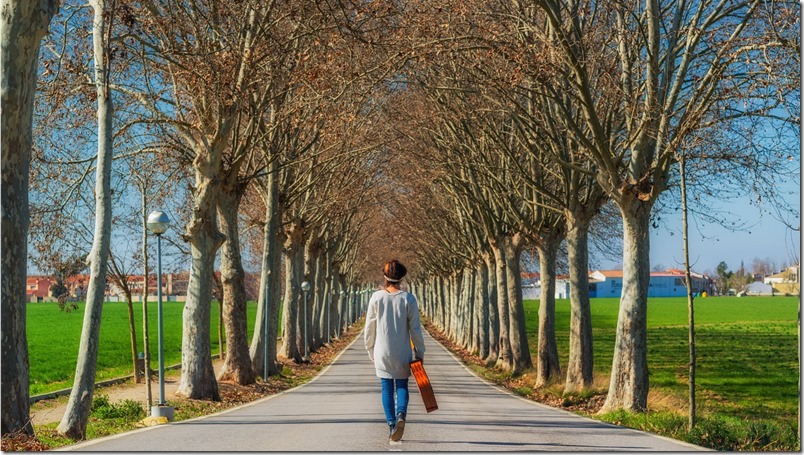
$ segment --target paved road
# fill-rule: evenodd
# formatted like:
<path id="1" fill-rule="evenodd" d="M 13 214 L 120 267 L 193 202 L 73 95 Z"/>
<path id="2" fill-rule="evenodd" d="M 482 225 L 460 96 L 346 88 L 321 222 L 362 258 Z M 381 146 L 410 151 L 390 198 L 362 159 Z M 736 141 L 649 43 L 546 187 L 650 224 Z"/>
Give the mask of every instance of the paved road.
<path id="1" fill-rule="evenodd" d="M 689 451 L 702 449 L 693 445 L 603 423 L 528 401 L 497 388 L 471 374 L 456 358 L 426 335 L 427 354 L 425 364 L 436 394 L 440 410 L 426 414 L 414 380 L 410 379 L 411 397 L 404 439 L 398 443 L 389 443 L 380 398 L 380 385 L 359 337 L 320 377 L 299 388 L 212 416 L 139 430 L 70 446 L 66 450 L 95 451 L 251 451 L 428 451 Z"/>

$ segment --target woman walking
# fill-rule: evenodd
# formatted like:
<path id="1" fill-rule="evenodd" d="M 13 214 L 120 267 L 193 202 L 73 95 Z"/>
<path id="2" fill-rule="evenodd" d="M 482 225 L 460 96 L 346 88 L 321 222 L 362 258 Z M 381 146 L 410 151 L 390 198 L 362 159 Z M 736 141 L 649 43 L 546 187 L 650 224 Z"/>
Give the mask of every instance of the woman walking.
<path id="1" fill-rule="evenodd" d="M 417 301 L 413 295 L 401 289 L 400 282 L 407 272 L 406 267 L 396 260 L 392 260 L 384 265 L 385 289 L 375 292 L 368 303 L 364 340 L 369 357 L 374 363 L 377 376 L 381 379 L 382 391 L 382 401 L 389 429 L 389 438 L 392 442 L 401 440 L 404 430 L 409 397 L 408 388 L 408 379 L 411 373 L 410 364 L 414 356 L 422 360 L 425 349 Z M 414 353 L 410 351 L 413 343 Z"/>

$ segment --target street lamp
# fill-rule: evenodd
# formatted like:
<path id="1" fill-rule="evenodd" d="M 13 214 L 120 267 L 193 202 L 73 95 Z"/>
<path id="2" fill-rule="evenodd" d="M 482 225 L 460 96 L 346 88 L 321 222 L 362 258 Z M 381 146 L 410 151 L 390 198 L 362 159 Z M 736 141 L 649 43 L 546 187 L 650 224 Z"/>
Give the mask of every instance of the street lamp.
<path id="1" fill-rule="evenodd" d="M 301 359 L 306 362 L 309 361 L 308 349 L 307 330 L 307 310 L 308 298 L 311 287 L 310 283 L 306 281 L 301 283 L 301 288 L 304 294 L 304 328 L 303 332 L 304 340 L 304 357 Z"/>
<path id="2" fill-rule="evenodd" d="M 170 225 L 170 219 L 163 211 L 154 211 L 149 214 L 146 225 L 149 230 L 157 236 L 157 256 L 158 260 L 157 275 L 158 323 L 158 352 L 159 374 L 159 401 L 157 405 L 151 407 L 151 417 L 166 417 L 169 421 L 173 421 L 173 408 L 167 404 L 165 400 L 164 379 L 164 356 L 163 329 L 162 287 L 161 252 L 161 235 L 165 233 Z"/>

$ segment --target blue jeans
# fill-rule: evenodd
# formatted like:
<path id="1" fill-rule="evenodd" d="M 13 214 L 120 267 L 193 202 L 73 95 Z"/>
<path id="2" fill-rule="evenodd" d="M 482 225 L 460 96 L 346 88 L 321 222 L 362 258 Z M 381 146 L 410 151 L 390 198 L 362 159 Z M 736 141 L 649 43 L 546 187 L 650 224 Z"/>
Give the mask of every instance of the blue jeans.
<path id="1" fill-rule="evenodd" d="M 406 413 L 409 401 L 408 378 L 402 379 L 398 379 L 380 378 L 382 385 L 382 400 L 387 422 L 390 426 L 396 424 L 396 415 L 400 413 Z M 396 406 L 395 403 L 395 396 L 396 398 Z"/>

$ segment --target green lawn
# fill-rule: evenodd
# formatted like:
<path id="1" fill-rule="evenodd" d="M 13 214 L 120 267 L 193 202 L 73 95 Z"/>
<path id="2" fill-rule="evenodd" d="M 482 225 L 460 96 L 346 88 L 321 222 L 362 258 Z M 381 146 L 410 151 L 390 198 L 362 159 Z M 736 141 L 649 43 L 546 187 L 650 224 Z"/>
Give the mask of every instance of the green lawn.
<path id="1" fill-rule="evenodd" d="M 738 417 L 775 418 L 795 420 L 798 407 L 798 299 L 794 297 L 713 297 L 696 300 L 696 322 L 698 338 L 698 399 L 702 410 Z M 28 336 L 32 395 L 70 387 L 74 373 L 83 316 L 83 304 L 74 312 L 64 313 L 53 303 L 28 304 Z M 687 304 L 684 298 L 656 298 L 649 301 L 648 325 L 649 361 L 651 388 L 685 400 L 687 391 Z M 97 379 L 101 380 L 131 374 L 127 312 L 125 303 L 108 303 L 104 306 Z M 592 299 L 592 309 L 596 372 L 607 377 L 611 367 L 618 307 L 618 299 Z M 164 302 L 166 366 L 180 362 L 182 302 Z M 562 367 L 566 366 L 568 346 L 569 301 L 559 300 L 556 306 L 557 340 Z M 531 349 L 535 353 L 538 318 L 538 301 L 525 301 Z M 156 304 L 149 306 L 153 363 L 156 368 Z M 218 305 L 213 303 L 211 319 L 211 342 L 213 353 L 217 353 L 217 337 Z M 135 304 L 138 344 L 142 344 L 141 307 Z M 248 328 L 251 335 L 257 305 L 251 302 L 248 307 Z"/>
<path id="2" fill-rule="evenodd" d="M 27 305 L 27 332 L 30 362 L 30 394 L 35 395 L 72 386 L 84 313 L 84 304 L 80 302 L 78 310 L 67 313 L 60 311 L 56 303 L 32 303 Z M 122 302 L 107 302 L 103 308 L 96 380 L 99 381 L 132 374 L 132 368 L 127 306 Z M 183 302 L 163 302 L 165 366 L 181 362 L 182 315 Z M 152 361 L 152 368 L 157 368 L 157 303 L 149 303 L 149 326 Z M 218 353 L 218 304 L 214 301 L 211 307 L 211 342 L 213 355 Z M 142 304 L 135 303 L 134 312 L 137 329 L 138 352 L 142 350 Z M 248 306 L 248 332 L 251 337 L 256 311 L 256 303 L 250 302 Z"/>
<path id="3" fill-rule="evenodd" d="M 795 422 L 799 403 L 798 332 L 797 317 L 799 302 L 797 297 L 711 297 L 696 299 L 696 323 L 698 362 L 697 378 L 699 410 L 737 418 L 772 418 Z M 648 355 L 651 389 L 686 401 L 688 390 L 687 298 L 651 298 L 648 307 Z M 591 299 L 596 372 L 607 377 L 611 368 L 619 299 Z M 556 304 L 556 325 L 557 341 L 562 368 L 566 367 L 568 353 L 569 301 L 559 299 Z M 525 301 L 530 347 L 535 354 L 538 322 L 538 300 Z"/>

